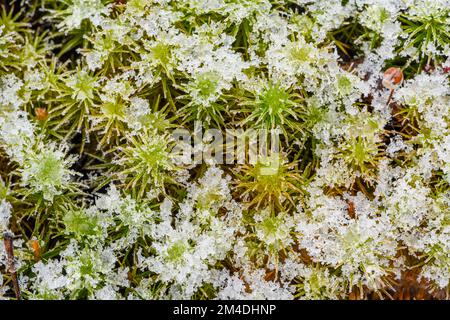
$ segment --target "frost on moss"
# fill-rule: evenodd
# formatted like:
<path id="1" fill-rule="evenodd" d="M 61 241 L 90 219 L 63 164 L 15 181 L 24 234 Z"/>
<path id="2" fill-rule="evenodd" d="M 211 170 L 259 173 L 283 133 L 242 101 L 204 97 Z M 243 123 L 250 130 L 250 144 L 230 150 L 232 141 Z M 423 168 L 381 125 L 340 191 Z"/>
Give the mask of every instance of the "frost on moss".
<path id="1" fill-rule="evenodd" d="M 13 232 L 15 257 L 23 299 L 364 299 L 405 297 L 405 281 L 421 288 L 415 298 L 449 298 L 450 238 L 450 86 L 449 5 L 447 0 L 422 1 L 366 0 L 267 1 L 51 0 L 13 1 L 0 5 L 0 233 Z M 14 298 L 13 279 L 6 270 L 7 256 L 3 239 L 0 243 L 0 298 Z M 261 140 L 255 145 L 234 145 L 264 130 L 279 134 L 278 147 L 260 153 L 267 141 Z M 172 153 L 178 143 L 173 132 L 192 134 L 182 145 L 189 154 Z M 229 158 L 222 162 L 204 157 L 213 148 L 216 156 L 221 148 Z M 392 71 L 403 81 L 392 82 Z M 206 133 L 199 137 L 198 122 Z"/>

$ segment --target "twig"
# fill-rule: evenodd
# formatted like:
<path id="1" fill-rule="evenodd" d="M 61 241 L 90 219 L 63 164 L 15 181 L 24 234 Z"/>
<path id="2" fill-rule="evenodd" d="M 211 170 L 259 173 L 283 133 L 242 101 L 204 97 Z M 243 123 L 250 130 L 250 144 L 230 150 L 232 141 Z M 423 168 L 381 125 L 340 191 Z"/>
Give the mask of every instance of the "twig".
<path id="1" fill-rule="evenodd" d="M 11 277 L 15 294 L 17 300 L 21 299 L 20 293 L 20 289 L 18 281 L 16 269 L 15 264 L 14 252 L 13 247 L 13 235 L 9 232 L 5 232 L 4 235 L 4 244 L 5 250 L 7 254 L 7 270 L 11 275 Z"/>

